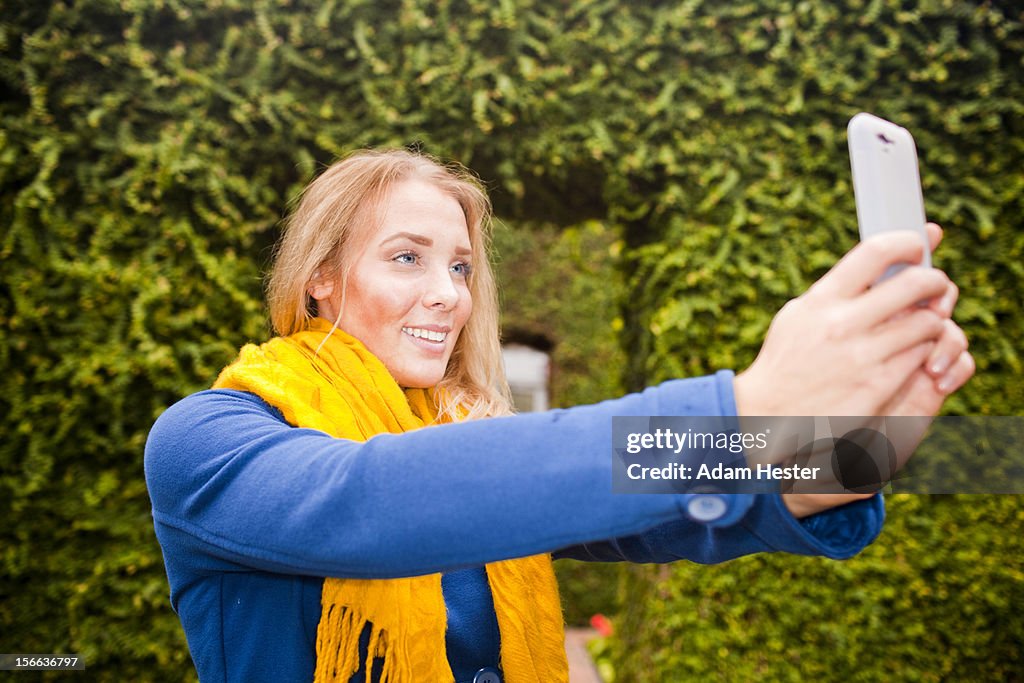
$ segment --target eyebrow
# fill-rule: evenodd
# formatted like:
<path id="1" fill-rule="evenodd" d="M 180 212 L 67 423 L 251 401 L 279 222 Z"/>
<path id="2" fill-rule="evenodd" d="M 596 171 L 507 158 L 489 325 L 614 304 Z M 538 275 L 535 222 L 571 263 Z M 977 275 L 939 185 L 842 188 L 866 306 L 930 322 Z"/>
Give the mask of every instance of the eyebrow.
<path id="1" fill-rule="evenodd" d="M 382 246 L 397 240 L 406 239 L 422 246 L 429 247 L 433 246 L 433 240 L 425 236 L 409 232 L 399 232 L 389 237 L 381 243 Z M 459 246 L 455 250 L 456 255 L 472 255 L 472 250 Z"/>

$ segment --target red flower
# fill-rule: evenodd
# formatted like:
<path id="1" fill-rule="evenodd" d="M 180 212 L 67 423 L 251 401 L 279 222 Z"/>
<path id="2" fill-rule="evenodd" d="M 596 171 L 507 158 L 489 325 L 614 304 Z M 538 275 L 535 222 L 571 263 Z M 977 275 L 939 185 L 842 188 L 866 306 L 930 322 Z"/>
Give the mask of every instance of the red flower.
<path id="1" fill-rule="evenodd" d="M 600 636 L 605 637 L 612 635 L 614 629 L 611 621 L 604 614 L 596 613 L 590 619 L 590 623 L 593 628 L 598 631 Z"/>

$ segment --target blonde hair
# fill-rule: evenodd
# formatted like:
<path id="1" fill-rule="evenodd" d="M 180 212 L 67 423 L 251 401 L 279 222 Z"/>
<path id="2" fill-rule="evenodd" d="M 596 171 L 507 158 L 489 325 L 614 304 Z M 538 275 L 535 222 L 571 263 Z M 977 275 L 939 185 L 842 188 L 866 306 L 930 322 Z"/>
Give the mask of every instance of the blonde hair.
<path id="1" fill-rule="evenodd" d="M 303 330 L 316 311 L 316 303 L 307 292 L 312 281 L 332 279 L 344 290 L 355 249 L 394 185 L 409 178 L 428 182 L 458 201 L 465 214 L 474 264 L 469 286 L 474 308 L 457 341 L 444 376 L 435 389 L 440 419 L 458 420 L 512 413 L 512 404 L 501 355 L 497 290 L 488 256 L 491 224 L 491 204 L 481 183 L 470 171 L 457 164 L 444 165 L 429 155 L 402 150 L 367 150 L 354 153 L 330 166 L 303 191 L 292 214 L 286 220 L 268 281 L 267 294 L 272 325 L 277 334 L 284 336 Z"/>

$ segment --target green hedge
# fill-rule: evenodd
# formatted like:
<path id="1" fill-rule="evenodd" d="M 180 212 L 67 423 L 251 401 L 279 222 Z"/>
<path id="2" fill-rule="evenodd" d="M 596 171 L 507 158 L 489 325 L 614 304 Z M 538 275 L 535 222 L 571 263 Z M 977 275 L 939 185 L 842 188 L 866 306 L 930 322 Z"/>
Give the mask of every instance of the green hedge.
<path id="1" fill-rule="evenodd" d="M 563 227 L 540 223 L 498 224 L 493 244 L 497 262 L 496 273 L 501 284 L 502 327 L 505 339 L 550 346 L 551 374 L 549 387 L 552 407 L 565 407 L 621 396 L 621 371 L 625 356 L 617 342 L 622 323 L 618 308 L 625 292 L 615 266 L 621 245 L 614 231 L 595 220 L 578 225 Z"/>
<path id="2" fill-rule="evenodd" d="M 954 412 L 1009 414 L 1020 412 L 1022 189 L 1021 11 L 1013 3 L 948 1 L 641 3 L 599 0 L 573 2 L 224 0 L 89 0 L 74 2 L 5 2 L 0 36 L 0 520 L 0 651 L 81 651 L 98 680 L 188 680 L 192 675 L 176 620 L 167 607 L 166 588 L 141 476 L 141 453 L 148 427 L 167 404 L 208 384 L 241 343 L 267 337 L 260 278 L 287 202 L 318 168 L 346 151 L 368 145 L 411 145 L 468 163 L 489 182 L 500 215 L 554 240 L 540 225 L 576 226 L 559 245 L 585 276 L 563 287 L 575 298 L 593 297 L 616 308 L 585 327 L 599 335 L 618 333 L 623 355 L 557 338 L 568 365 L 595 371 L 592 379 L 558 389 L 571 401 L 601 398 L 604 392 L 749 362 L 774 309 L 805 286 L 853 243 L 855 230 L 842 128 L 850 114 L 865 108 L 908 125 L 919 139 L 928 213 L 948 227 L 948 242 L 938 258 L 964 289 L 959 317 L 972 339 L 980 375 L 950 405 Z M 597 247 L 618 265 L 613 297 L 587 274 L 588 251 Z M 636 642 L 636 653 L 657 651 L 654 635 Z M 557 300 L 540 297 L 535 310 L 556 310 Z M 933 628 L 955 634 L 956 623 L 936 623 Z M 623 356 L 620 378 L 607 372 Z"/>
<path id="3" fill-rule="evenodd" d="M 1015 414 L 1024 403 L 1018 344 L 1021 328 L 1024 194 L 1024 116 L 1024 35 L 1021 12 L 992 3 L 918 2 L 703 3 L 686 19 L 686 28 L 658 23 L 672 13 L 654 10 L 644 30 L 644 54 L 656 54 L 662 88 L 648 106 L 664 105 L 657 116 L 641 116 L 643 134 L 619 159 L 619 173 L 644 191 L 634 194 L 626 221 L 632 309 L 627 330 L 634 386 L 723 367 L 743 368 L 754 357 L 774 310 L 819 277 L 857 238 L 845 134 L 846 121 L 859 110 L 871 111 L 906 125 L 917 138 L 927 214 L 946 228 L 948 238 L 935 259 L 962 288 L 957 318 L 970 335 L 979 370 L 977 379 L 950 403 L 953 412 Z M 651 82 L 635 67 L 625 82 Z"/>

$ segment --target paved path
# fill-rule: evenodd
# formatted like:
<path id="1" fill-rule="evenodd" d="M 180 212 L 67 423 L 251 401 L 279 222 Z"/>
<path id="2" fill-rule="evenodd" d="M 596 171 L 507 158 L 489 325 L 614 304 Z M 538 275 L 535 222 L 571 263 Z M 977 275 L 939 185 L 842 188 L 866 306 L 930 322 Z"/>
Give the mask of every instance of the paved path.
<path id="1" fill-rule="evenodd" d="M 566 649 L 569 667 L 569 683 L 603 683 L 586 649 L 586 642 L 598 635 L 594 629 L 586 628 L 567 628 L 566 633 Z"/>

